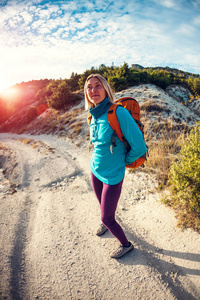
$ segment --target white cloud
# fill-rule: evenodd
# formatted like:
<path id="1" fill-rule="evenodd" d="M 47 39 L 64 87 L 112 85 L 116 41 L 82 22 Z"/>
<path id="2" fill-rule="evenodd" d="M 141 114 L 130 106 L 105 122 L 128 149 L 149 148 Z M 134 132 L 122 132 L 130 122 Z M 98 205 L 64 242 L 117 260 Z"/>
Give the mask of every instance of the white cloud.
<path id="1" fill-rule="evenodd" d="M 40 19 L 47 20 L 50 18 L 51 14 L 50 10 L 46 9 L 42 9 L 38 12 L 38 16 Z"/>
<path id="2" fill-rule="evenodd" d="M 200 26 L 200 15 L 199 15 L 195 17 L 193 23 L 198 26 Z"/>
<path id="3" fill-rule="evenodd" d="M 155 3 L 164 7 L 169 8 L 177 9 L 181 3 L 180 1 L 172 0 L 153 0 Z"/>
<path id="4" fill-rule="evenodd" d="M 181 24 L 181 26 L 175 31 L 178 33 L 182 35 L 187 35 L 185 36 L 192 37 L 190 36 L 194 33 L 195 29 L 192 25 L 188 24 Z"/>
<path id="5" fill-rule="evenodd" d="M 12 29 L 16 29 L 18 27 L 22 20 L 21 16 L 16 16 L 8 20 L 8 24 Z"/>
<path id="6" fill-rule="evenodd" d="M 39 1 L 37 7 L 33 1 L 12 2 L 12 6 L 7 5 L 0 13 L 0 55 L 5 58 L 0 63 L 0 71 L 5 73 L 6 78 L 14 83 L 33 79 L 69 77 L 72 72 L 81 72 L 92 66 L 98 66 L 103 63 L 109 65 L 113 62 L 117 65 L 121 65 L 125 61 L 130 64 L 137 63 L 145 66 L 166 65 L 174 64 L 182 66 L 184 64 L 189 67 L 200 71 L 199 44 L 198 40 L 197 27 L 200 23 L 200 16 L 194 14 L 193 18 L 186 17 L 188 12 L 178 10 L 178 4 L 181 8 L 183 1 L 167 0 L 162 1 L 154 0 L 141 3 L 137 0 L 115 1 L 97 0 L 93 2 L 85 0 L 80 1 L 76 0 L 61 4 L 52 1 L 44 5 Z M 169 9 L 175 13 L 169 15 Z"/>
<path id="7" fill-rule="evenodd" d="M 79 9 L 79 5 L 77 1 L 77 4 L 76 1 L 70 1 L 66 4 L 67 3 L 61 4 L 61 9 L 66 11 L 69 12 L 73 12 L 78 10 Z"/>
<path id="8" fill-rule="evenodd" d="M 24 21 L 24 25 L 26 26 L 31 23 L 33 19 L 32 15 L 28 12 L 26 11 L 22 11 L 21 13 L 21 17 L 22 17 Z"/>
<path id="9" fill-rule="evenodd" d="M 177 6 L 177 1 L 171 0 L 164 0 L 160 1 L 160 4 L 168 8 L 176 8 Z"/>
<path id="10" fill-rule="evenodd" d="M 46 23 L 44 21 L 43 19 L 38 19 L 40 20 L 35 21 L 31 24 L 31 28 L 34 29 L 36 29 L 41 28 L 39 27 Z"/>

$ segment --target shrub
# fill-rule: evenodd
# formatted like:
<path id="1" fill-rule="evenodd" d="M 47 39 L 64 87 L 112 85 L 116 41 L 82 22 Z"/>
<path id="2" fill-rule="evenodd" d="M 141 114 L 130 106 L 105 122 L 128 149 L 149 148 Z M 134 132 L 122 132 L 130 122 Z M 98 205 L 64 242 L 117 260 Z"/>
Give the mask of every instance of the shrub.
<path id="1" fill-rule="evenodd" d="M 47 99 L 47 103 L 49 106 L 50 107 L 58 110 L 62 109 L 66 109 L 69 105 L 73 104 L 77 101 L 80 100 L 80 96 L 77 94 L 71 92 L 70 90 L 70 86 L 64 81 L 60 81 L 62 82 L 57 81 L 57 82 L 50 83 L 47 88 L 47 91 L 49 91 L 49 95 L 50 94 Z"/>
<path id="2" fill-rule="evenodd" d="M 141 109 L 148 112 L 160 112 L 167 111 L 165 112 L 170 113 L 170 109 L 167 107 L 163 107 L 163 105 L 155 103 L 151 102 L 153 101 L 148 101 L 141 105 Z"/>
<path id="3" fill-rule="evenodd" d="M 127 88 L 128 86 L 126 82 L 126 79 L 123 77 L 118 78 L 117 76 L 113 76 L 109 78 L 108 81 L 113 90 L 117 92 L 118 91 L 120 91 Z"/>
<path id="4" fill-rule="evenodd" d="M 175 208 L 178 220 L 178 226 L 185 228 L 192 228 L 200 233 L 200 146 L 200 123 L 198 123 L 195 128 L 188 133 L 183 140 L 180 153 L 181 154 L 179 159 L 173 163 L 170 169 L 170 182 L 172 190 L 172 194 L 170 195 L 170 199 L 164 199 L 165 203 Z"/>
<path id="5" fill-rule="evenodd" d="M 37 110 L 35 106 L 31 106 L 27 111 L 25 117 L 25 122 L 26 124 L 29 123 L 34 120 L 37 116 Z"/>

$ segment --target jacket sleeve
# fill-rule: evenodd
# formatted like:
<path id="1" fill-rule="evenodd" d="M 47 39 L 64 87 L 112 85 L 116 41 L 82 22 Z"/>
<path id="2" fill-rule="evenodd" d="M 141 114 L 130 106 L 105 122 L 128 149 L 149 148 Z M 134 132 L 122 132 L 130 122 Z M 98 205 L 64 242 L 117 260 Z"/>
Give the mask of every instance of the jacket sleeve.
<path id="1" fill-rule="evenodd" d="M 147 150 L 146 144 L 145 144 L 142 132 L 141 132 L 136 123 L 128 111 L 124 108 L 119 106 L 116 112 L 120 127 L 123 134 L 126 139 L 131 147 L 130 151 L 126 153 L 126 157 L 125 159 L 127 164 L 130 164 L 141 156 L 145 154 Z"/>

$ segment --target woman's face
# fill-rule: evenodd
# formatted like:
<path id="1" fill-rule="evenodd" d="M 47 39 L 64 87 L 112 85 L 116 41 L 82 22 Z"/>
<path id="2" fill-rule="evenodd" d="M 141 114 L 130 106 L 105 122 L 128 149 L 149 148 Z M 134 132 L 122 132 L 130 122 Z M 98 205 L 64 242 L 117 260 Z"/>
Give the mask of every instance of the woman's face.
<path id="1" fill-rule="evenodd" d="M 102 84 L 97 78 L 93 77 L 89 79 L 86 86 L 86 92 L 89 99 L 92 104 L 93 102 L 94 106 L 96 106 L 100 103 L 105 99 L 107 95 L 106 91 L 103 86 Z"/>

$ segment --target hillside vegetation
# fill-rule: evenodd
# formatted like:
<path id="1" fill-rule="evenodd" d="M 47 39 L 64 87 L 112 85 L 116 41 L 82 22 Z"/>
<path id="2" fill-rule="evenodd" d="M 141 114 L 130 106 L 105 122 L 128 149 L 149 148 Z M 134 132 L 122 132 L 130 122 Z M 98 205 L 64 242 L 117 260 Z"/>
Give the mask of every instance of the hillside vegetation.
<path id="1" fill-rule="evenodd" d="M 85 80 L 90 73 L 99 73 L 106 77 L 115 92 L 115 99 L 125 96 L 131 96 L 139 101 L 141 109 L 141 119 L 145 127 L 145 139 L 149 149 L 149 158 L 145 165 L 144 171 L 157 175 L 160 190 L 166 188 L 170 189 L 170 196 L 163 201 L 174 208 L 179 219 L 179 226 L 188 227 L 200 232 L 200 182 L 194 178 L 200 178 L 200 154 L 198 148 L 200 141 L 199 129 L 200 113 L 199 97 L 200 93 L 200 79 L 198 75 L 187 73 L 174 69 L 151 68 L 145 69 L 137 66 L 130 67 L 126 63 L 121 67 L 107 67 L 103 65 L 96 69 L 92 68 L 81 74 L 72 74 L 70 79 L 48 80 L 48 79 L 18 84 L 14 87 L 16 93 L 14 99 L 10 96 L 6 99 L 0 98 L 0 132 L 43 134 L 54 134 L 64 137 L 68 137 L 78 147 L 88 147 L 89 133 L 86 121 L 87 113 L 84 109 L 84 101 L 83 88 Z M 190 149 L 186 149 L 186 145 L 191 145 Z M 184 193 L 185 199 L 181 198 Z"/>
<path id="2" fill-rule="evenodd" d="M 200 76 L 174 69 L 167 68 L 150 68 L 136 67 L 139 65 L 134 65 L 130 68 L 126 62 L 123 66 L 119 67 L 100 65 L 98 69 L 93 67 L 89 70 L 87 70 L 82 74 L 72 73 L 70 79 L 62 79 L 56 80 L 50 79 L 38 80 L 34 80 L 17 84 L 11 88 L 11 93 L 8 92 L 6 95 L 0 95 L 0 124 L 4 123 L 5 121 L 22 108 L 33 103 L 37 102 L 37 104 L 47 104 L 48 106 L 59 110 L 66 109 L 80 99 L 78 92 L 83 89 L 86 78 L 92 73 L 99 73 L 105 77 L 112 87 L 113 91 L 117 92 L 139 84 L 153 84 L 160 87 L 165 90 L 170 86 L 174 84 L 177 85 L 181 85 L 185 87 L 190 91 L 191 95 L 190 99 L 191 101 L 196 98 L 200 98 Z"/>

